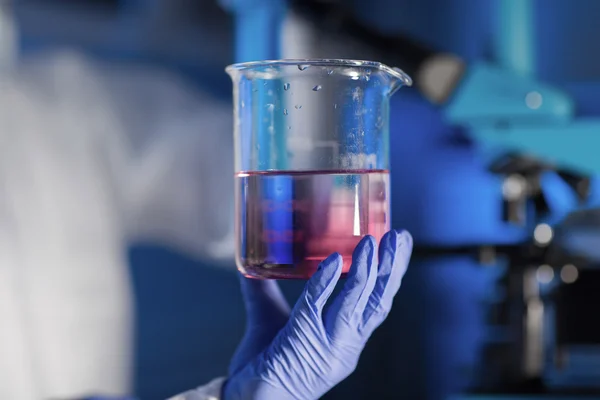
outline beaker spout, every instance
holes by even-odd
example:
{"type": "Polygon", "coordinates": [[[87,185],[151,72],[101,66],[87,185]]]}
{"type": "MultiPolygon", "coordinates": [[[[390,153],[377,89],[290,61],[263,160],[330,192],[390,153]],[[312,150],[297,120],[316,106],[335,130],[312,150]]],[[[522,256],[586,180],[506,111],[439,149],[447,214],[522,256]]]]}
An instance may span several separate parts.
{"type": "Polygon", "coordinates": [[[409,75],[400,69],[395,67],[391,68],[385,65],[381,64],[381,69],[388,74],[390,81],[389,88],[389,96],[393,95],[399,89],[404,86],[412,87],[412,80],[409,75]]]}

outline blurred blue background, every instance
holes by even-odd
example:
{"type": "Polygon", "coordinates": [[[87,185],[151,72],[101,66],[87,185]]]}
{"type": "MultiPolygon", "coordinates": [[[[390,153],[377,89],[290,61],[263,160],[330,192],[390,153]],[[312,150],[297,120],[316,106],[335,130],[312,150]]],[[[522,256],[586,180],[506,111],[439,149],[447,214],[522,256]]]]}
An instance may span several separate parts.
{"type": "MultiPolygon", "coordinates": [[[[506,272],[506,260],[498,260],[493,267],[485,267],[466,254],[426,256],[416,255],[399,294],[392,314],[368,345],[356,373],[325,397],[329,399],[365,398],[444,399],[478,385],[487,366],[481,351],[487,343],[510,340],[489,326],[486,313],[496,300],[498,284],[506,272]]],[[[26,55],[50,48],[69,47],[101,59],[160,66],[182,75],[193,85],[227,102],[231,99],[231,82],[222,69],[235,60],[234,18],[216,2],[199,0],[15,0],[13,5],[20,36],[20,51],[26,55]]],[[[135,394],[142,399],[162,399],[223,375],[244,328],[244,312],[234,267],[217,266],[150,243],[134,243],[128,253],[135,294],[135,394]]],[[[533,226],[515,227],[502,219],[502,177],[490,172],[486,147],[472,139],[464,127],[449,126],[441,108],[432,105],[415,90],[402,90],[393,100],[391,128],[393,227],[409,229],[419,247],[451,247],[517,243],[531,236],[533,226]]],[[[600,112],[600,56],[591,39],[598,34],[597,16],[600,12],[600,2],[592,0],[534,0],[534,76],[563,90],[575,100],[577,116],[597,116],[600,112]]],[[[353,0],[353,6],[367,23],[389,33],[404,33],[436,49],[458,54],[468,62],[495,61],[493,44],[498,31],[494,1],[462,0],[353,0]]],[[[285,295],[293,301],[302,288],[302,282],[282,282],[285,295]]]]}

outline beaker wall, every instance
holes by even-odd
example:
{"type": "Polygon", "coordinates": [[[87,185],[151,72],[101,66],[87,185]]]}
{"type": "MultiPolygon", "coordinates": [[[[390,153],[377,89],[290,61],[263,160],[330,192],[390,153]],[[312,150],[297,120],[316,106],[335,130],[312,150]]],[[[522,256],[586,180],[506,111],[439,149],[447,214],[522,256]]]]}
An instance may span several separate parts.
{"type": "Polygon", "coordinates": [[[236,261],[241,272],[250,277],[283,279],[308,278],[316,269],[319,263],[333,252],[340,252],[344,259],[344,274],[349,270],[353,248],[366,235],[373,235],[378,241],[390,227],[389,202],[389,97],[401,84],[410,84],[409,78],[378,63],[349,61],[303,60],[243,64],[228,69],[234,83],[236,198],[236,261]]]}

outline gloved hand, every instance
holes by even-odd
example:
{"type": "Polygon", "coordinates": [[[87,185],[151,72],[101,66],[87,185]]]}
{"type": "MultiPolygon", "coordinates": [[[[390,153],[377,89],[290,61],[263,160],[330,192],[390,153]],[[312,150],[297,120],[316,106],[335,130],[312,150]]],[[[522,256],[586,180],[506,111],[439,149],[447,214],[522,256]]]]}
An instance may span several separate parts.
{"type": "MultiPolygon", "coordinates": [[[[391,308],[394,297],[399,288],[410,258],[412,247],[412,237],[406,232],[391,231],[384,236],[377,252],[377,245],[373,237],[367,236],[359,243],[354,252],[352,265],[343,289],[327,310],[323,309],[342,273],[342,257],[336,253],[327,258],[308,282],[289,319],[270,344],[242,368],[238,361],[247,357],[236,356],[234,372],[223,387],[223,400],[252,399],[271,400],[302,399],[317,399],[353,372],[363,349],[372,332],[385,320],[391,308]]],[[[256,335],[263,339],[269,335],[256,335]]]]}

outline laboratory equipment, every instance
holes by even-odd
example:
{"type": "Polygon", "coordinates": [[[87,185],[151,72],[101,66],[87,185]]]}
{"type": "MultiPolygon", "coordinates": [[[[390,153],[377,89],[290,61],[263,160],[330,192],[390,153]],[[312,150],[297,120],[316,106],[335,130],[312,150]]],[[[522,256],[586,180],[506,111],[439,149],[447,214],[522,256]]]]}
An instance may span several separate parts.
{"type": "Polygon", "coordinates": [[[236,229],[236,261],[239,269],[246,277],[280,279],[304,279],[310,277],[322,260],[334,252],[340,252],[344,260],[343,275],[349,270],[353,249],[364,235],[371,235],[378,240],[390,229],[389,188],[389,99],[400,87],[411,84],[411,79],[402,71],[376,62],[345,60],[312,59],[255,62],[236,64],[226,68],[234,84],[234,118],[236,229]]]}

